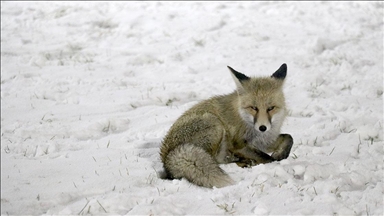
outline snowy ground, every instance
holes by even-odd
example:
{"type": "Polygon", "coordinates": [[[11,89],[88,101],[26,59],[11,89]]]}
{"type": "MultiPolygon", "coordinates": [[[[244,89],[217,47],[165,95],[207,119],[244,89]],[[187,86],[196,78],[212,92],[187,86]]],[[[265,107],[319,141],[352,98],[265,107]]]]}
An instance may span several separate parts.
{"type": "Polygon", "coordinates": [[[100,2],[1,2],[1,215],[42,214],[155,214],[272,214],[383,215],[383,2],[377,2],[287,2],[116,2],[112,3],[100,2]],[[251,76],[271,75],[283,62],[288,64],[288,73],[285,88],[289,114],[282,131],[293,135],[295,141],[290,157],[284,161],[243,169],[231,164],[223,167],[237,183],[230,187],[209,189],[196,187],[184,180],[163,180],[157,177],[162,168],[159,156],[159,146],[168,129],[181,113],[198,102],[214,95],[231,93],[235,87],[226,65],[251,76]]]}

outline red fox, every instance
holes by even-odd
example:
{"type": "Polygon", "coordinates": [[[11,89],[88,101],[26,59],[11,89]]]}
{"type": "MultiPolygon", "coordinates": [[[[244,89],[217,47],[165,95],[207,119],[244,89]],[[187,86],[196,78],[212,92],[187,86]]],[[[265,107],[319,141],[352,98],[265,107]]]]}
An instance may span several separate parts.
{"type": "Polygon", "coordinates": [[[163,140],[160,151],[161,159],[168,179],[184,178],[197,185],[211,188],[231,185],[235,182],[220,168],[219,164],[234,163],[241,167],[246,167],[286,159],[289,155],[293,142],[291,135],[287,134],[280,134],[281,127],[286,115],[286,108],[284,95],[282,89],[287,72],[287,67],[285,63],[270,77],[249,77],[229,67],[237,87],[236,91],[228,95],[216,96],[201,102],[185,112],[172,126],[163,140]]]}

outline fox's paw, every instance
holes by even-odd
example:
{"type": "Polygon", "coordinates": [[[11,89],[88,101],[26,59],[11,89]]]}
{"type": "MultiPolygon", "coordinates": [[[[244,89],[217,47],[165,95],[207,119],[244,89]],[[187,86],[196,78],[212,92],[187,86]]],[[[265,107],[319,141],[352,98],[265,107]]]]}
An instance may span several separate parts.
{"type": "Polygon", "coordinates": [[[255,160],[243,158],[240,158],[236,163],[239,167],[244,168],[250,168],[250,167],[258,165],[259,163],[258,164],[255,160]]]}
{"type": "Polygon", "coordinates": [[[289,155],[293,144],[293,139],[291,135],[287,134],[280,134],[276,142],[278,143],[278,147],[275,152],[271,155],[272,158],[278,161],[288,158],[289,155]]]}

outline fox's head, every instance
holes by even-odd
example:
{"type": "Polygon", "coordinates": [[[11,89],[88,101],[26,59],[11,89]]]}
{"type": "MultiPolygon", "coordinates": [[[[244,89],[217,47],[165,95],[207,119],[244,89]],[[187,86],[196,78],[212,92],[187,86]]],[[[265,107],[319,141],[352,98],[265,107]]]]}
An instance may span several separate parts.
{"type": "Polygon", "coordinates": [[[235,70],[228,66],[236,83],[239,102],[239,112],[244,121],[250,126],[254,127],[257,132],[265,133],[271,130],[277,130],[279,131],[286,114],[285,105],[285,100],[282,88],[287,72],[287,65],[283,64],[278,70],[269,77],[249,77],[235,70]]]}

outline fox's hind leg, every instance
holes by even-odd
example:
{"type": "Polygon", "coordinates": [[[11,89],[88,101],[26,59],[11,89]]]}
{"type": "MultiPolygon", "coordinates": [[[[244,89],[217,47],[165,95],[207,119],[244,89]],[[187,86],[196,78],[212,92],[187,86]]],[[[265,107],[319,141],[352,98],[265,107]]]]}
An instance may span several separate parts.
{"type": "Polygon", "coordinates": [[[208,113],[201,115],[191,115],[187,117],[179,119],[173,126],[169,133],[163,142],[161,153],[162,161],[168,178],[173,179],[177,179],[184,178],[197,185],[211,188],[214,187],[223,187],[235,183],[225,171],[220,168],[219,163],[224,163],[233,160],[227,152],[228,151],[225,145],[225,131],[220,120],[215,116],[208,113]]]}
{"type": "Polygon", "coordinates": [[[279,161],[288,158],[289,155],[293,144],[293,139],[291,135],[287,134],[280,134],[274,145],[274,150],[271,156],[273,159],[279,161]]]}
{"type": "Polygon", "coordinates": [[[228,186],[234,183],[230,176],[223,171],[219,166],[215,159],[202,148],[194,145],[188,144],[183,144],[178,146],[172,151],[168,155],[165,161],[165,168],[169,179],[177,179],[184,178],[193,183],[197,185],[206,187],[210,188],[215,187],[221,187],[228,186]]]}

